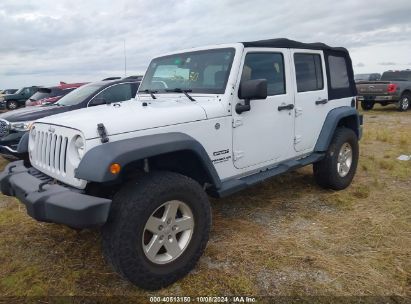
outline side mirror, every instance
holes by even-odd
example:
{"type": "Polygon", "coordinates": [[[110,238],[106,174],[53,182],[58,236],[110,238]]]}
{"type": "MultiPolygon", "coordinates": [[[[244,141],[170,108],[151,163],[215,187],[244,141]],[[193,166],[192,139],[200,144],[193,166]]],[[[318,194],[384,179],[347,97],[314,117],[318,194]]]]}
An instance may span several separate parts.
{"type": "Polygon", "coordinates": [[[256,99],[267,99],[267,79],[256,79],[254,80],[250,80],[244,81],[240,83],[239,94],[239,98],[245,100],[244,104],[237,103],[236,108],[236,112],[239,114],[246,111],[250,111],[251,107],[250,105],[250,101],[256,99]]]}

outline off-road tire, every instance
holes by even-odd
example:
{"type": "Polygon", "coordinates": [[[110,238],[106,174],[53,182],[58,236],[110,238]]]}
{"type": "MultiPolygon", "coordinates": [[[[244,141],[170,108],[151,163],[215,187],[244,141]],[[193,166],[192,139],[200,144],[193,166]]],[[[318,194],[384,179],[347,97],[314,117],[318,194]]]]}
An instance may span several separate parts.
{"type": "Polygon", "coordinates": [[[344,189],[350,185],[355,174],[358,162],[359,154],[358,138],[354,131],[347,128],[341,127],[336,129],[331,143],[324,159],[313,164],[313,169],[315,180],[321,187],[330,189],[339,190],[344,189]],[[343,177],[339,175],[337,168],[338,159],[338,155],[341,148],[346,142],[352,147],[352,162],[347,175],[343,177]]]}
{"type": "Polygon", "coordinates": [[[361,108],[365,111],[372,110],[374,106],[374,102],[366,101],[361,101],[361,108]]]}
{"type": "Polygon", "coordinates": [[[6,106],[8,110],[14,110],[18,108],[19,106],[18,102],[14,100],[10,100],[9,102],[8,100],[6,106]]]}
{"type": "Polygon", "coordinates": [[[410,107],[411,99],[411,95],[410,93],[406,93],[402,95],[400,99],[397,103],[397,110],[401,112],[407,111],[410,107]]]}
{"type": "Polygon", "coordinates": [[[134,284],[142,288],[150,290],[156,290],[171,284],[184,276],[193,269],[205,249],[208,240],[211,223],[211,213],[210,206],[207,196],[201,186],[195,181],[185,176],[171,172],[152,172],[137,180],[133,180],[122,187],[114,196],[108,220],[102,229],[102,241],[103,251],[107,260],[118,273],[134,284]],[[184,252],[173,261],[163,265],[155,264],[148,259],[143,251],[142,240],[144,228],[147,220],[156,209],[164,203],[172,200],[180,200],[191,208],[195,224],[191,238],[184,252]]]}

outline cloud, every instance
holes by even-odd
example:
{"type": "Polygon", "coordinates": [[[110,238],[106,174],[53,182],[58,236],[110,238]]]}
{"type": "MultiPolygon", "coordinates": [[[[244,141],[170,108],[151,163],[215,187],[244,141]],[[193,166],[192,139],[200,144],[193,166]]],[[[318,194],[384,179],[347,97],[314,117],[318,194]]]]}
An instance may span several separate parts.
{"type": "Polygon", "coordinates": [[[397,63],[393,62],[380,62],[379,65],[386,66],[390,66],[397,65],[397,63]]]}
{"type": "Polygon", "coordinates": [[[2,0],[0,4],[0,27],[2,31],[0,49],[0,87],[30,85],[30,82],[52,84],[54,74],[56,79],[92,80],[121,73],[124,65],[123,45],[126,40],[127,65],[130,73],[142,73],[153,56],[172,51],[202,45],[283,37],[309,42],[320,41],[331,45],[348,47],[354,56],[367,47],[367,54],[356,60],[358,68],[370,67],[377,68],[380,63],[389,63],[390,59],[381,53],[384,45],[404,51],[395,58],[404,62],[409,61],[405,46],[411,44],[411,22],[409,16],[411,4],[408,0],[398,0],[395,5],[386,5],[386,0],[374,0],[372,7],[365,1],[350,0],[336,2],[331,0],[271,1],[256,0],[251,2],[246,0],[199,1],[125,0],[91,0],[87,1],[73,0],[28,0],[24,1],[2,0]]]}

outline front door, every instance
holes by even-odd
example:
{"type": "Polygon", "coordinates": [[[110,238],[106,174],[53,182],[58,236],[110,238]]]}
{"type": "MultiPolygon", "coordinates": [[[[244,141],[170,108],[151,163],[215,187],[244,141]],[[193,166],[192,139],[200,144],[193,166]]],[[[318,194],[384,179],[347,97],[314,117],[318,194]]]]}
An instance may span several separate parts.
{"type": "Polygon", "coordinates": [[[322,51],[308,50],[292,50],[291,53],[294,71],[295,71],[293,79],[296,88],[295,101],[295,150],[300,153],[311,152],[315,145],[326,117],[330,109],[330,105],[328,100],[327,81],[324,60],[322,51]]]}
{"type": "MultiPolygon", "coordinates": [[[[294,98],[290,76],[290,71],[289,50],[285,49],[278,49],[274,50],[257,48],[255,49],[250,48],[245,52],[241,71],[241,81],[256,79],[266,79],[268,88],[268,97],[264,100],[251,100],[251,110],[238,115],[234,110],[233,117],[233,154],[234,164],[236,168],[244,168],[265,163],[270,164],[286,159],[289,154],[290,149],[293,150],[294,124],[294,98]]],[[[234,99],[233,104],[244,103],[244,100],[240,100],[237,95],[234,99]]]]}

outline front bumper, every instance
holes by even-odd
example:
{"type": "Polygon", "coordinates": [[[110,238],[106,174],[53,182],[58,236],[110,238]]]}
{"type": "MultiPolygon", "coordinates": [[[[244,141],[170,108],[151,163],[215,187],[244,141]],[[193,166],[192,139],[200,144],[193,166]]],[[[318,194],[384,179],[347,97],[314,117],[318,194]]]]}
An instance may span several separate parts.
{"type": "Polygon", "coordinates": [[[0,173],[0,189],[3,194],[16,197],[26,206],[27,212],[30,216],[39,221],[63,224],[75,228],[85,228],[103,224],[107,221],[111,200],[87,195],[82,193],[78,189],[67,187],[57,184],[51,184],[51,179],[32,167],[28,168],[24,166],[23,161],[16,161],[7,165],[3,172],[0,173]]]}

